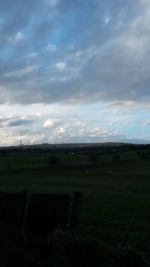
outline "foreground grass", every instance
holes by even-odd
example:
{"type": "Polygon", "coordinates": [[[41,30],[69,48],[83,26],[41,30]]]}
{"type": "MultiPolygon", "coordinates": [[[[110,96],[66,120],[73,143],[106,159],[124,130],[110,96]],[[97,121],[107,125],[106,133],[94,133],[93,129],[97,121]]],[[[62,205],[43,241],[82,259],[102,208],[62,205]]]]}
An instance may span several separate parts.
{"type": "MultiPolygon", "coordinates": [[[[79,237],[83,240],[88,242],[94,240],[102,246],[112,249],[119,253],[124,249],[132,249],[150,261],[150,203],[150,160],[140,160],[135,153],[134,158],[131,153],[124,156],[123,160],[119,161],[113,161],[109,155],[99,159],[98,165],[93,168],[89,168],[82,170],[75,169],[71,170],[64,169],[50,168],[47,163],[47,158],[43,155],[40,162],[40,157],[19,158],[11,159],[14,167],[6,168],[8,159],[1,161],[0,185],[1,191],[19,191],[25,188],[29,193],[36,192],[64,192],[71,193],[79,190],[83,192],[83,200],[79,225],[77,231],[79,237]]],[[[65,164],[67,161],[67,155],[66,158],[63,157],[65,164]]],[[[82,156],[84,162],[86,157],[82,156]]],[[[71,162],[75,162],[74,157],[71,162]]],[[[77,162],[82,159],[77,158],[77,162]]]]}

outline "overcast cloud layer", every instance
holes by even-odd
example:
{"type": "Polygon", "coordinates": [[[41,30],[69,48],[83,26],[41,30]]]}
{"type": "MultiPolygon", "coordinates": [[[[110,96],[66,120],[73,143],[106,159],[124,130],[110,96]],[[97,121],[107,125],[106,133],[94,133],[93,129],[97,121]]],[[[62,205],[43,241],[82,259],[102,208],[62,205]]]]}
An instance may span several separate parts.
{"type": "Polygon", "coordinates": [[[148,101],[150,98],[150,77],[149,73],[150,67],[149,53],[150,47],[150,2],[142,0],[127,0],[123,1],[117,0],[105,1],[91,0],[85,1],[79,0],[75,1],[61,0],[38,0],[28,1],[16,0],[12,1],[8,0],[0,0],[0,82],[1,103],[51,103],[69,101],[74,102],[88,102],[100,100],[119,101],[129,100],[140,101],[148,101]]]}
{"type": "Polygon", "coordinates": [[[89,142],[98,142],[96,141],[139,139],[150,140],[149,131],[150,122],[149,115],[150,87],[150,0],[108,0],[104,1],[94,0],[78,0],[74,1],[62,0],[0,0],[0,101],[1,107],[0,128],[1,144],[12,144],[23,138],[27,142],[89,142]],[[58,108],[58,112],[54,112],[54,108],[58,108]]]}

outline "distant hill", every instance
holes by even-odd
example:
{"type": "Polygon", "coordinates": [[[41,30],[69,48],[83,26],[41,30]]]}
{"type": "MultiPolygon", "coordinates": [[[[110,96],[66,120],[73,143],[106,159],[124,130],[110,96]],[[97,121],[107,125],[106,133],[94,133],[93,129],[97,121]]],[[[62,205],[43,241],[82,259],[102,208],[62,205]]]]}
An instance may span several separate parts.
{"type": "MultiPolygon", "coordinates": [[[[0,147],[1,150],[20,149],[63,149],[80,148],[109,148],[125,146],[133,146],[140,145],[140,144],[131,143],[117,142],[106,142],[102,143],[70,143],[52,144],[45,143],[41,144],[28,145],[14,146],[10,146],[0,147]]],[[[141,145],[144,145],[144,144],[141,143],[141,145]]]]}

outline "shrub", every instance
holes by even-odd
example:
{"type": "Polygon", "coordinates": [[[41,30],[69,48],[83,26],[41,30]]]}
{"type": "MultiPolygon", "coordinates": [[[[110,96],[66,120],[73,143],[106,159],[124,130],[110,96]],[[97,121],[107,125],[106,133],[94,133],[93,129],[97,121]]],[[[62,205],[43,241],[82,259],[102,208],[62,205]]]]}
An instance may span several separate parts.
{"type": "Polygon", "coordinates": [[[55,166],[58,165],[59,161],[59,160],[58,156],[54,155],[50,155],[49,159],[49,163],[48,161],[49,165],[55,166]]]}

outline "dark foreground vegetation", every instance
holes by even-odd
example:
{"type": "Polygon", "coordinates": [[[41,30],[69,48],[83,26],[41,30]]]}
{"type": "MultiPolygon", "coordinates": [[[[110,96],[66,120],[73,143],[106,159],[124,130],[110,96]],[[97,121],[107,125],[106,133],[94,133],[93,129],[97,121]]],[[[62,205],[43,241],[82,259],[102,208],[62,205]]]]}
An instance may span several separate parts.
{"type": "Polygon", "coordinates": [[[74,234],[69,228],[65,231],[61,231],[57,228],[49,237],[46,247],[40,248],[25,242],[26,238],[19,229],[3,224],[0,225],[0,266],[71,266],[150,266],[150,150],[149,146],[140,146],[120,145],[122,146],[96,148],[60,149],[25,150],[24,148],[8,150],[3,149],[1,152],[0,165],[0,184],[1,192],[20,192],[27,189],[29,195],[36,193],[73,193],[80,190],[83,194],[79,220],[74,234]]]}

